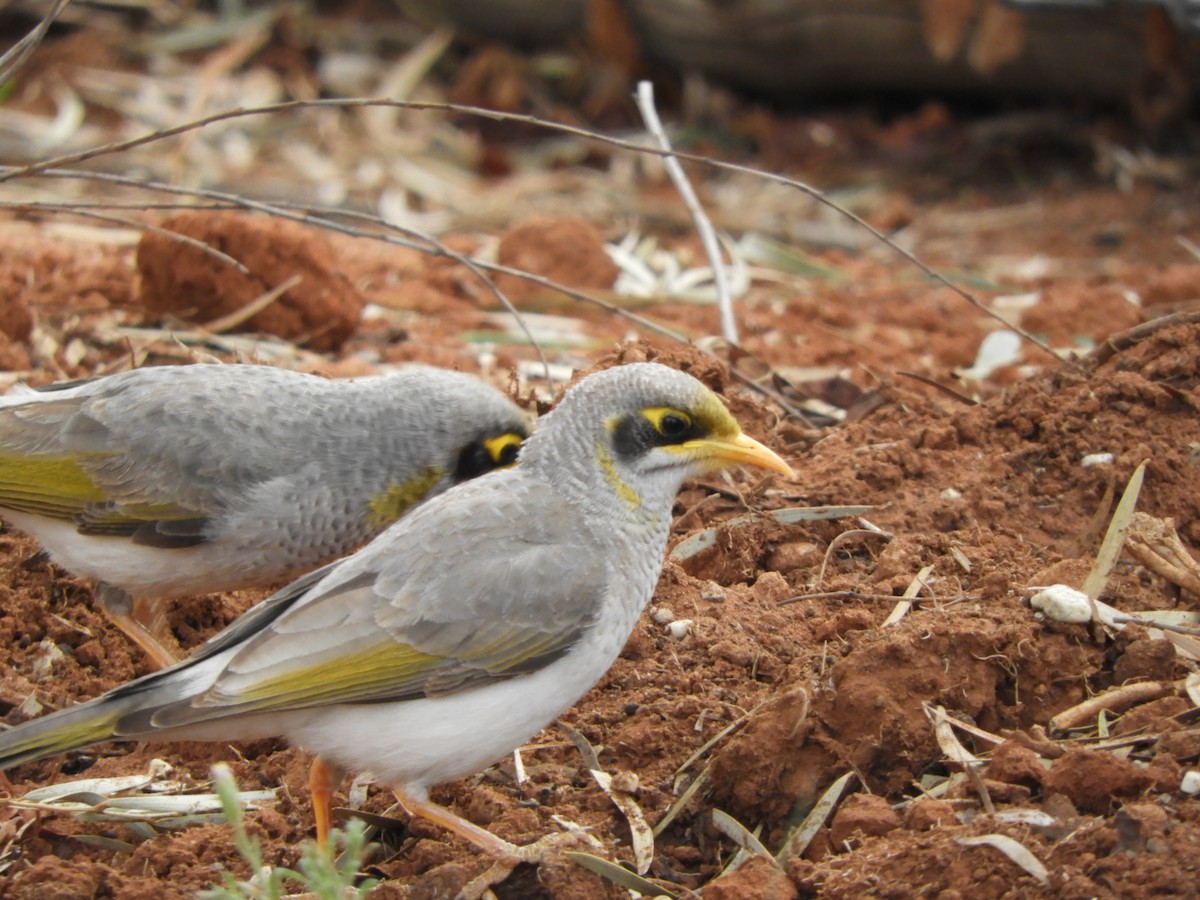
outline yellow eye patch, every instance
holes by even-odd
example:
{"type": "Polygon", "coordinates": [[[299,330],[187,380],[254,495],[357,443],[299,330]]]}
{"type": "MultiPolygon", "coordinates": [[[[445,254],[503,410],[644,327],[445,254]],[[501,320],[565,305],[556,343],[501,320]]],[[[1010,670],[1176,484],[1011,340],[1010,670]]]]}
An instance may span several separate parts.
{"type": "Polygon", "coordinates": [[[509,432],[498,436],[484,440],[483,445],[497,466],[509,466],[516,462],[518,450],[524,438],[522,435],[513,432],[509,432]]]}

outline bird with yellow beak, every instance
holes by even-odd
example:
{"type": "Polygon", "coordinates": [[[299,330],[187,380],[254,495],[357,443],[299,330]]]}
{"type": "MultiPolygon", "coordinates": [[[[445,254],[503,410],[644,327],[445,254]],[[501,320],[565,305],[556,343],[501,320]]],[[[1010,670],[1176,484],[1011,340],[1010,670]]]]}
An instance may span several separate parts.
{"type": "MultiPolygon", "coordinates": [[[[538,861],[547,840],[516,846],[428,800],[429,786],[481,770],[529,739],[592,688],[616,659],[652,594],[663,564],[674,499],[686,478],[734,464],[752,464],[791,478],[791,468],[767,447],[745,435],[718,397],[693,377],[661,365],[642,362],[593,373],[570,388],[522,447],[517,464],[450,489],[406,516],[358,552],[277,592],[174,667],[135,680],[91,701],[0,733],[0,769],[107,740],[223,742],[280,735],[342,769],[372,772],[392,786],[410,813],[430,819],[504,861],[538,861]]],[[[313,797],[321,834],[328,828],[328,795],[313,797]]]]}

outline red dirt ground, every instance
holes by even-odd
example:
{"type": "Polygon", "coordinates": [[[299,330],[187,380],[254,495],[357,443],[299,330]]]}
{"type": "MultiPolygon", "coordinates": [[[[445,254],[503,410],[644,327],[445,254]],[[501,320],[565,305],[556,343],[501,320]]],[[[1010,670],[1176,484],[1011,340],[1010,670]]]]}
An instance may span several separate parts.
{"type": "MultiPolygon", "coordinates": [[[[1200,764],[1199,718],[1182,682],[1198,665],[1181,648],[1141,625],[1110,633],[1036,618],[1028,604],[1029,586],[1084,581],[1107,523],[1109,487],[1118,495],[1139,462],[1148,461],[1139,510],[1172,520],[1193,557],[1200,538],[1200,325],[1186,317],[1200,302],[1200,265],[1174,239],[1200,236],[1195,178],[1121,189],[1060,162],[1009,180],[957,156],[934,186],[929,155],[893,175],[917,251],[941,269],[978,269],[981,260],[1046,258],[1054,264],[1039,274],[1002,279],[1014,290],[1042,292],[1021,323],[1056,346],[1098,347],[1062,363],[1034,349],[980,384],[956,380],[993,324],[948,290],[932,285],[887,254],[827,250],[815,256],[851,277],[753,289],[736,309],[747,352],[786,375],[795,367],[844,367],[851,422],[811,427],[732,379],[725,362],[663,339],[619,344],[631,325],[589,307],[557,305],[583,321],[597,348],[554,358],[591,365],[654,358],[688,369],[722,392],[747,430],[789,458],[799,475],[793,484],[743,471],[690,484],[678,499],[674,542],[750,510],[863,503],[876,534],[855,519],[719,528],[713,548],[666,566],[655,598],[614,668],[564,719],[594,746],[605,771],[637,776],[636,802],[653,825],[702,771],[706,782],[657,839],[650,876],[711,898],[864,897],[1193,897],[1200,874],[1200,804],[1179,789],[1183,772],[1200,764]],[[849,794],[803,852],[780,867],[761,858],[721,875],[734,847],[711,823],[716,808],[754,830],[772,852],[836,777],[854,772],[849,794]],[[1085,730],[1059,735],[1049,721],[1090,696],[1138,680],[1162,685],[1153,699],[1109,711],[1107,733],[1131,740],[1114,749],[1085,730]],[[999,745],[958,731],[966,747],[986,760],[980,784],[959,778],[943,796],[921,798],[920,779],[960,772],[940,748],[925,705],[1004,739],[999,745]],[[995,833],[1014,838],[1046,866],[1044,885],[992,846],[963,846],[960,839],[995,833]],[[896,625],[882,623],[924,566],[933,568],[919,603],[896,625]],[[1184,318],[1108,344],[1105,339],[1170,311],[1184,318]],[[686,636],[669,637],[663,622],[691,619],[686,636]],[[983,225],[986,212],[1015,211],[1009,223],[983,225]],[[1112,463],[1084,467],[1090,453],[1112,453],[1112,463]],[[979,401],[936,389],[906,373],[923,376],[979,401]],[[1041,820],[1013,818],[1013,810],[1042,812],[1041,820]]],[[[152,319],[134,248],[75,241],[13,219],[0,224],[0,309],[7,309],[0,361],[37,383],[191,356],[168,338],[130,346],[110,325],[152,319]]],[[[286,227],[271,242],[270,271],[332,269],[347,291],[394,312],[356,325],[340,348],[295,363],[342,376],[412,359],[479,371],[479,353],[461,335],[487,326],[488,296],[451,264],[360,240],[324,235],[310,254],[305,229],[286,227]]],[[[171,900],[216,882],[223,867],[247,877],[224,824],[162,833],[148,840],[124,827],[0,808],[1,898],[98,897],[171,900]],[[129,852],[87,842],[88,834],[129,842],[129,852]]],[[[0,532],[0,713],[9,725],[28,718],[30,697],[45,711],[91,697],[142,672],[140,656],[91,606],[89,587],[50,565],[24,536],[0,532]]],[[[516,786],[511,762],[436,790],[434,798],[512,841],[528,841],[555,830],[552,814],[589,826],[610,859],[630,859],[630,828],[562,731],[551,728],[522,754],[529,780],[516,786]]],[[[281,787],[274,807],[248,816],[270,863],[294,865],[311,824],[305,755],[280,744],[112,746],[11,770],[14,795],[75,777],[139,773],[157,756],[200,783],[216,760],[230,763],[242,788],[281,787]]],[[[418,820],[372,859],[377,898],[443,898],[488,867],[479,853],[418,820]]],[[[521,869],[494,890],[499,898],[624,897],[627,892],[565,860],[521,869]]],[[[1200,598],[1123,555],[1102,597],[1122,611],[1200,610],[1200,598]]],[[[218,595],[179,602],[174,614],[178,639],[194,647],[260,595],[218,595]]],[[[701,336],[720,331],[712,308],[658,302],[638,311],[701,336]]],[[[499,344],[484,374],[504,387],[527,348],[499,344]]],[[[595,246],[572,258],[545,260],[559,278],[604,268],[595,246]]],[[[201,235],[250,226],[231,217],[199,227],[201,235]]],[[[364,808],[383,813],[390,795],[373,786],[364,808]]]]}

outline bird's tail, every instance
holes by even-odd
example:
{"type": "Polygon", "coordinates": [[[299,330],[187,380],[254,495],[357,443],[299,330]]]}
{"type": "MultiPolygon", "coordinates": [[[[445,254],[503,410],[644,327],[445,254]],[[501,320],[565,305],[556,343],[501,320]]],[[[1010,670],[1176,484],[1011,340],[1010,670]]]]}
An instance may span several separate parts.
{"type": "Polygon", "coordinates": [[[117,723],[130,709],[129,702],[106,695],[0,732],[0,771],[49,756],[81,748],[115,737],[117,723]]]}

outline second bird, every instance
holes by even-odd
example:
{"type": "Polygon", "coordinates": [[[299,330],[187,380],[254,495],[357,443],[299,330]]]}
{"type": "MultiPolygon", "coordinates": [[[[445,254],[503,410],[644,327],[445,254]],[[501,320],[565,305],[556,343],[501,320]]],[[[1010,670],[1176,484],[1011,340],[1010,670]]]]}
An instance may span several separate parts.
{"type": "Polygon", "coordinates": [[[513,462],[529,428],[526,416],[500,391],[470,375],[427,367],[411,368],[389,376],[344,382],[254,364],[151,367],[41,390],[21,389],[0,399],[0,518],[37,538],[58,565],[97,582],[96,598],[103,610],[161,666],[175,658],[160,599],[266,585],[302,574],[363,544],[418,503],[452,485],[513,462]]]}

